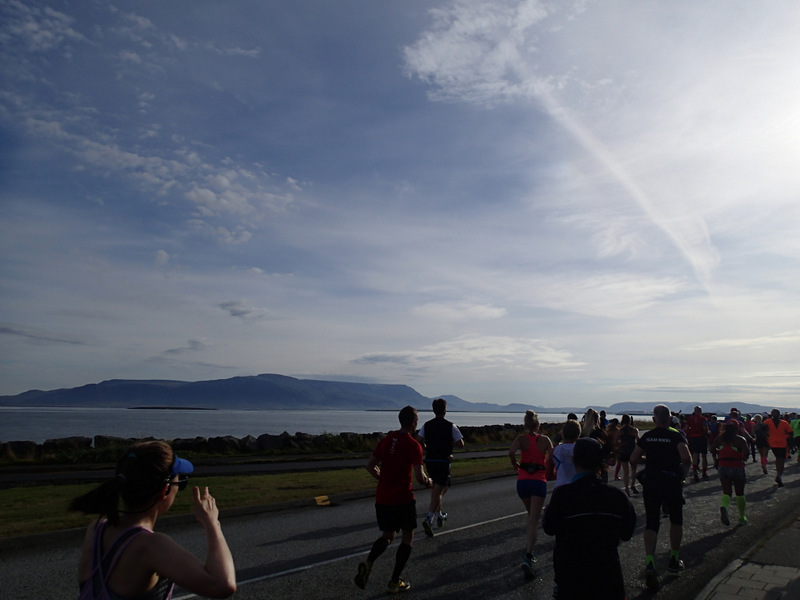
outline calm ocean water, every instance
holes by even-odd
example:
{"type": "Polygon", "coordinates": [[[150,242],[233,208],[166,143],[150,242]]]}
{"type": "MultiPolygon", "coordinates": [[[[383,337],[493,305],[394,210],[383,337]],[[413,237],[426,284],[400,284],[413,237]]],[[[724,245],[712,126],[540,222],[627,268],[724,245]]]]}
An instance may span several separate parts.
{"type": "MultiPolygon", "coordinates": [[[[0,407],[0,441],[30,441],[41,443],[48,439],[81,436],[105,435],[129,438],[151,437],[166,439],[221,436],[228,435],[240,438],[250,435],[274,434],[302,432],[312,434],[350,432],[359,433],[385,432],[399,428],[396,411],[312,410],[272,410],[256,411],[234,410],[172,410],[101,408],[36,408],[0,407]]],[[[502,412],[448,412],[448,418],[459,426],[476,426],[511,423],[522,424],[523,414],[502,412]]],[[[540,413],[541,422],[564,422],[566,413],[540,413]]],[[[431,412],[420,412],[420,424],[433,417],[431,412]]]]}

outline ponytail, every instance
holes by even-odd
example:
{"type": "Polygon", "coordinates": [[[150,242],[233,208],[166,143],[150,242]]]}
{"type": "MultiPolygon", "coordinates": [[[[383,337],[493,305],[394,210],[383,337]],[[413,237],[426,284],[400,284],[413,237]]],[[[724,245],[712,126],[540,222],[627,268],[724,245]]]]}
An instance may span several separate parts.
{"type": "Polygon", "coordinates": [[[82,512],[86,514],[96,514],[102,517],[105,516],[111,525],[116,525],[119,520],[119,501],[121,488],[124,484],[124,476],[120,475],[104,483],[87,493],[72,500],[69,505],[69,510],[82,512]]]}

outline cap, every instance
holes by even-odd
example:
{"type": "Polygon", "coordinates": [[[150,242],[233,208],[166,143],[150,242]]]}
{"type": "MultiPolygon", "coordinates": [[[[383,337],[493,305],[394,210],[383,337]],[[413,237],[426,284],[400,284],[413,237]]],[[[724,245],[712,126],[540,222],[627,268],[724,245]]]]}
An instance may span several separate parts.
{"type": "Polygon", "coordinates": [[[177,454],[174,454],[174,460],[171,466],[170,471],[171,476],[175,476],[181,474],[188,474],[193,472],[194,468],[192,463],[187,460],[179,458],[177,454]]]}
{"type": "Polygon", "coordinates": [[[581,437],[575,443],[573,449],[573,461],[576,466],[589,470],[599,468],[603,460],[603,446],[599,441],[593,438],[585,437],[581,437]]]}
{"type": "Polygon", "coordinates": [[[734,407],[732,407],[730,412],[733,413],[739,413],[739,412],[738,408],[734,407]]]}

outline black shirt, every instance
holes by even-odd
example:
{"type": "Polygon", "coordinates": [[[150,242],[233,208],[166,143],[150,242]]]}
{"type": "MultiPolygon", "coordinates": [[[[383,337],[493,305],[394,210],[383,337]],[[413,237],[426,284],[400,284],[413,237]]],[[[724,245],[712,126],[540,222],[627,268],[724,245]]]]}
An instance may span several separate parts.
{"type": "Polygon", "coordinates": [[[543,529],[546,534],[556,536],[553,558],[555,577],[559,590],[558,600],[624,600],[625,594],[623,575],[617,550],[618,542],[630,540],[636,526],[636,514],[628,497],[619,489],[606,485],[597,476],[587,475],[573,482],[555,489],[543,518],[543,529]]]}
{"type": "Polygon", "coordinates": [[[646,457],[645,468],[648,472],[660,472],[669,473],[679,477],[682,477],[682,460],[677,447],[685,441],[681,433],[672,428],[657,427],[641,435],[638,443],[646,457]]]}

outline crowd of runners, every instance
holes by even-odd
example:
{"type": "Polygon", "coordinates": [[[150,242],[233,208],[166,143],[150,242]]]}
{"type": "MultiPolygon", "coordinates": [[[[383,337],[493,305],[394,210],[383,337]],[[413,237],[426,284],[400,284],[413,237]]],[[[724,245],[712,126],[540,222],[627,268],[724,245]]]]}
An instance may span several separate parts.
{"type": "MultiPolygon", "coordinates": [[[[536,577],[536,546],[540,523],[545,534],[555,536],[553,559],[555,585],[553,595],[557,600],[592,599],[625,600],[625,586],[617,549],[619,542],[632,539],[637,517],[630,498],[641,493],[645,511],[645,526],[643,538],[645,584],[652,590],[660,587],[655,551],[662,518],[668,519],[669,556],[666,570],[676,574],[685,568],[680,552],[683,530],[683,489],[690,476],[694,481],[709,480],[709,470],[715,470],[721,486],[720,521],[728,527],[734,517],[740,525],[746,525],[745,466],[748,460],[759,461],[766,475],[770,452],[774,458],[775,485],[782,486],[783,465],[800,447],[800,418],[774,410],[768,415],[743,415],[734,407],[725,418],[705,413],[698,405],[689,416],[671,412],[665,404],[653,408],[652,425],[638,429],[629,415],[609,420],[603,411],[588,410],[580,417],[572,413],[552,440],[540,432],[538,415],[528,410],[523,417],[524,431],[512,443],[507,454],[517,475],[516,490],[526,510],[525,545],[521,565],[525,578],[536,577]],[[622,482],[622,489],[606,484],[611,479],[622,482]],[[555,480],[548,503],[547,482],[555,480]],[[728,514],[735,497],[736,516],[728,514]],[[576,564],[580,566],[581,577],[575,577],[576,564]]],[[[402,445],[391,433],[377,447],[366,467],[377,478],[376,513],[381,534],[366,559],[359,564],[355,584],[365,589],[374,561],[382,554],[398,531],[403,533],[387,593],[409,590],[411,585],[400,576],[410,554],[416,522],[412,485],[412,472],[420,483],[433,488],[428,511],[421,524],[426,535],[433,538],[435,527],[442,527],[448,518],[442,507],[443,494],[450,488],[450,464],[454,447],[463,447],[464,440],[456,425],[446,419],[446,401],[437,398],[433,405],[435,417],[416,432],[416,412],[408,406],[401,414],[402,445]]]]}
{"type": "Polygon", "coordinates": [[[529,512],[525,552],[521,566],[526,577],[534,577],[534,547],[539,506],[544,506],[543,532],[557,537],[553,556],[555,587],[553,596],[559,600],[590,598],[625,600],[624,583],[617,553],[617,543],[631,539],[636,519],[629,497],[642,493],[645,511],[644,550],[646,587],[657,590],[660,585],[655,559],[656,543],[662,517],[668,517],[670,554],[667,569],[674,574],[686,568],[679,555],[683,531],[683,490],[689,476],[696,482],[709,480],[709,469],[715,470],[721,486],[720,522],[731,526],[730,506],[735,496],[738,525],[748,524],[745,467],[748,460],[760,462],[763,474],[768,474],[768,456],[774,456],[774,481],[781,488],[785,462],[796,454],[800,463],[800,416],[774,409],[768,414],[742,415],[735,406],[725,418],[706,413],[697,405],[689,416],[671,412],[665,404],[653,408],[653,427],[641,433],[629,415],[607,420],[605,413],[589,409],[580,420],[572,413],[556,438],[557,443],[549,456],[529,449],[547,449],[549,440],[543,443],[535,414],[530,411],[525,416],[526,433],[516,439],[508,453],[518,474],[518,492],[529,512]],[[549,505],[540,489],[537,504],[528,500],[525,486],[519,483],[531,479],[556,479],[549,505]],[[614,480],[623,482],[623,490],[608,488],[599,499],[595,486],[607,483],[612,471],[614,480]],[[593,441],[595,455],[588,469],[586,441],[593,441]],[[575,578],[574,564],[580,564],[584,576],[575,578]],[[515,455],[522,449],[522,460],[518,462],[515,455]],[[587,478],[596,485],[588,488],[587,478]],[[550,465],[556,473],[548,474],[550,465]]]}

